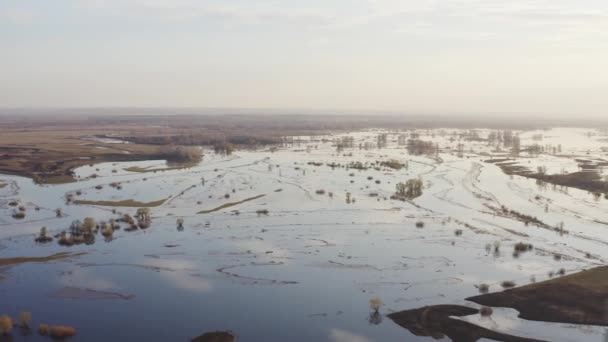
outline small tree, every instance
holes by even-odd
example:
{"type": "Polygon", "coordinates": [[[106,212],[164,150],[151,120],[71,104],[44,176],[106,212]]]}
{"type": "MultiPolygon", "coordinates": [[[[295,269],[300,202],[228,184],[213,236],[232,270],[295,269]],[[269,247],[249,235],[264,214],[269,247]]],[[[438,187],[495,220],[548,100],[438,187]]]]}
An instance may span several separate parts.
{"type": "Polygon", "coordinates": [[[373,311],[377,313],[382,305],[383,305],[383,301],[378,297],[373,297],[375,298],[370,299],[370,307],[373,311]]]}
{"type": "Polygon", "coordinates": [[[82,225],[82,227],[85,231],[90,232],[96,227],[96,223],[94,218],[90,217],[86,217],[83,222],[82,225]]]}
{"type": "Polygon", "coordinates": [[[29,329],[32,316],[31,312],[21,312],[19,316],[21,326],[26,329],[29,329]]]}
{"type": "Polygon", "coordinates": [[[2,315],[1,317],[0,315],[0,329],[4,335],[9,335],[13,327],[13,323],[12,318],[6,315],[2,315]]]}
{"type": "Polygon", "coordinates": [[[150,209],[148,208],[139,208],[136,213],[136,216],[139,221],[149,221],[150,217],[150,209]]]}

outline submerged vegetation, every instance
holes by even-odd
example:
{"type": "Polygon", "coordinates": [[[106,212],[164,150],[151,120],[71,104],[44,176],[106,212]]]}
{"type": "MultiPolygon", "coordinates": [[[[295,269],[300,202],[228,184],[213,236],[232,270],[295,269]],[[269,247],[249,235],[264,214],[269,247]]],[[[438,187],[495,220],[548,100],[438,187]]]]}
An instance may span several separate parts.
{"type": "MultiPolygon", "coordinates": [[[[263,287],[277,287],[294,283],[281,280],[288,272],[309,272],[315,275],[299,285],[303,291],[338,272],[364,296],[362,304],[369,298],[368,323],[378,326],[383,320],[383,296],[390,304],[391,313],[400,302],[420,301],[422,306],[450,294],[454,283],[467,292],[507,296],[514,291],[534,301],[533,291],[523,293],[517,285],[550,277],[560,281],[581,267],[603,262],[601,249],[607,242],[597,233],[603,224],[601,196],[582,200],[563,189],[541,188],[541,183],[504,175],[498,168],[480,161],[514,167],[528,162],[534,178],[549,177],[562,161],[535,161],[545,148],[539,142],[529,146],[531,133],[506,130],[395,129],[360,132],[332,132],[300,137],[277,137],[272,148],[244,152],[244,148],[262,146],[261,139],[248,141],[229,134],[219,134],[202,147],[203,138],[185,127],[183,136],[159,126],[158,131],[147,131],[148,138],[131,138],[140,132],[123,132],[131,142],[162,145],[157,154],[181,165],[153,168],[157,163],[97,165],[98,159],[74,174],[82,181],[56,196],[46,186],[39,202],[26,186],[24,194],[18,193],[17,181],[1,192],[8,194],[3,202],[8,224],[29,229],[26,244],[41,250],[65,249],[54,244],[95,254],[70,269],[61,265],[49,273],[65,282],[79,281],[77,272],[100,265],[113,270],[118,266],[158,272],[163,280],[156,282],[145,277],[151,293],[161,293],[168,282],[180,296],[205,295],[209,288],[207,277],[219,288],[226,279],[236,286],[226,286],[220,295],[232,295],[235,288],[247,296],[263,287]],[[197,164],[204,152],[208,154],[209,165],[197,164]],[[15,213],[28,218],[17,223],[9,218],[15,213]],[[495,273],[483,274],[494,263],[501,266],[495,273]],[[568,208],[568,198],[576,201],[576,207],[568,208]],[[97,242],[104,244],[101,248],[86,247],[97,242]],[[145,202],[162,196],[166,199],[145,202]],[[546,228],[561,234],[547,233],[546,228]],[[374,252],[383,257],[370,257],[374,252]]],[[[439,305],[389,314],[390,318],[416,335],[467,340],[500,337],[507,341],[533,341],[500,334],[453,317],[474,314],[503,317],[501,311],[492,308],[496,303],[526,306],[524,300],[502,297],[485,302],[479,309],[439,305]]],[[[582,285],[576,291],[587,291],[583,304],[567,303],[571,288],[565,286],[542,302],[543,309],[552,305],[571,311],[581,310],[597,321],[598,307],[587,302],[604,295],[601,288],[588,289],[582,285]]],[[[74,327],[39,325],[38,333],[58,339],[76,335],[74,327]]],[[[14,260],[0,259],[0,266],[57,260],[51,257],[14,260]]],[[[345,308],[338,295],[329,302],[328,312],[310,312],[311,317],[327,317],[335,307],[345,308]]],[[[215,332],[192,339],[198,341],[235,337],[230,333],[215,332]]],[[[21,327],[30,327],[31,313],[18,315],[21,327]]],[[[126,286],[134,279],[131,272],[123,272],[126,286]]],[[[111,330],[116,326],[115,317],[108,318],[111,330]]],[[[588,171],[596,164],[582,163],[588,171]]],[[[8,244],[10,253],[18,247],[8,244]]],[[[301,318],[301,308],[294,309],[301,318]]],[[[174,318],[166,324],[175,326],[174,318]]]]}
{"type": "Polygon", "coordinates": [[[392,198],[393,199],[407,200],[411,200],[418,197],[422,195],[423,184],[422,179],[419,178],[415,179],[411,179],[404,183],[401,182],[396,184],[396,191],[392,198]]]}

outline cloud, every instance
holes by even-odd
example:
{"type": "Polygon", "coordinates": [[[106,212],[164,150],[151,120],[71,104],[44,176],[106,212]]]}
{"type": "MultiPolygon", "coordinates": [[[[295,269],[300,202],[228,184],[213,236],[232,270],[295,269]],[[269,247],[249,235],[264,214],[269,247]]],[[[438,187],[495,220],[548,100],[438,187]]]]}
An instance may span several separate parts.
{"type": "Polygon", "coordinates": [[[228,2],[222,1],[196,0],[123,0],[119,1],[103,0],[88,0],[87,5],[96,10],[112,10],[123,15],[131,15],[153,17],[172,20],[189,20],[204,19],[243,24],[257,24],[273,22],[308,23],[321,23],[330,19],[321,11],[310,8],[295,8],[275,2],[267,1],[228,2]]]}
{"type": "Polygon", "coordinates": [[[371,342],[373,341],[364,336],[355,334],[344,330],[336,329],[331,329],[329,335],[330,341],[335,342],[371,342]]]}
{"type": "Polygon", "coordinates": [[[212,291],[213,289],[212,283],[204,278],[200,274],[201,270],[201,266],[194,261],[178,258],[171,259],[160,259],[150,262],[149,260],[145,260],[143,264],[155,267],[159,267],[165,269],[160,271],[160,275],[168,281],[175,287],[179,289],[204,293],[212,291]]]}

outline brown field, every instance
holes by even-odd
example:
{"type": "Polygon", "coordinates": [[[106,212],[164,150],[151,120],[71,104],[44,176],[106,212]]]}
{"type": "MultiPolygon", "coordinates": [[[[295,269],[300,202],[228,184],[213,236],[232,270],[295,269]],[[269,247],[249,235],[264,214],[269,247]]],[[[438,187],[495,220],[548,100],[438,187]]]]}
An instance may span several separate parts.
{"type": "Polygon", "coordinates": [[[74,181],[70,171],[77,167],[90,164],[113,161],[128,161],[158,159],[162,159],[157,146],[133,144],[107,144],[91,140],[92,136],[105,133],[101,130],[49,130],[41,128],[36,130],[12,130],[2,129],[0,136],[0,172],[4,173],[30,177],[41,183],[62,183],[74,181]]]}

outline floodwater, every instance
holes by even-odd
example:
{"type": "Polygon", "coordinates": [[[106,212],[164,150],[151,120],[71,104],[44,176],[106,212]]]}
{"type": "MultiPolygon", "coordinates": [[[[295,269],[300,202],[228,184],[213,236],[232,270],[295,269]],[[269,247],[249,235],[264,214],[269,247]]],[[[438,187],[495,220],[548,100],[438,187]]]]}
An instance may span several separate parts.
{"type": "MultiPolygon", "coordinates": [[[[538,185],[535,180],[505,175],[498,166],[483,161],[507,156],[507,152],[498,152],[486,142],[460,140],[458,130],[419,130],[420,138],[438,143],[442,151],[436,156],[412,156],[398,143],[396,134],[389,133],[386,148],[359,149],[359,144],[376,142],[379,131],[352,132],[356,147],[337,152],[333,140],[340,136],[300,137],[297,144],[272,150],[240,151],[225,157],[205,150],[204,161],[192,168],[152,172],[128,172],[134,166],[150,170],[166,168],[165,161],[106,163],[76,169],[77,183],[39,186],[27,178],[0,175],[7,186],[0,189],[0,257],[45,256],[60,252],[86,252],[72,258],[45,263],[29,263],[0,269],[0,313],[16,317],[20,311],[32,311],[34,324],[71,325],[79,329],[74,341],[184,341],[208,331],[231,330],[243,341],[425,341],[431,338],[414,336],[385,317],[381,322],[370,320],[369,300],[377,296],[383,300],[382,314],[436,304],[458,304],[477,307],[463,298],[478,294],[475,284],[488,283],[491,291],[501,291],[500,282],[508,279],[519,285],[544,280],[561,269],[568,273],[604,264],[608,248],[608,200],[580,190],[538,185]],[[71,221],[93,216],[97,222],[119,217],[118,212],[134,215],[137,208],[66,204],[69,193],[74,200],[151,202],[166,199],[162,205],[151,208],[152,226],[145,230],[115,232],[111,240],[98,235],[94,244],[63,247],[56,243],[38,244],[33,241],[42,225],[53,235],[67,229],[71,221]],[[424,181],[423,195],[408,203],[390,199],[397,183],[419,177],[424,181]],[[399,170],[383,167],[360,170],[326,166],[331,163],[374,162],[394,159],[408,165],[399,170]],[[525,223],[491,210],[502,206],[537,218],[550,227],[563,226],[567,234],[525,223]],[[25,219],[12,218],[11,200],[27,206],[25,219]],[[535,248],[514,258],[513,247],[518,242],[531,243],[535,248]],[[259,196],[264,196],[202,215],[198,213],[259,196]],[[176,226],[177,217],[184,220],[183,229],[176,226]],[[456,151],[459,143],[465,146],[460,157],[456,151]],[[63,217],[56,217],[55,208],[62,208],[63,217]],[[109,184],[120,183],[120,189],[109,184]],[[266,209],[267,215],[256,211],[266,209]]],[[[607,160],[605,136],[596,130],[558,128],[543,132],[545,144],[562,144],[560,155],[522,156],[516,161],[522,165],[547,166],[548,172],[577,171],[576,158],[607,160]]],[[[604,328],[520,320],[513,309],[495,309],[492,318],[466,317],[462,319],[505,333],[554,341],[601,341],[604,328]]],[[[522,146],[537,142],[539,132],[523,132],[522,146]]],[[[46,340],[36,334],[23,338],[15,328],[13,340],[46,340]]]]}

